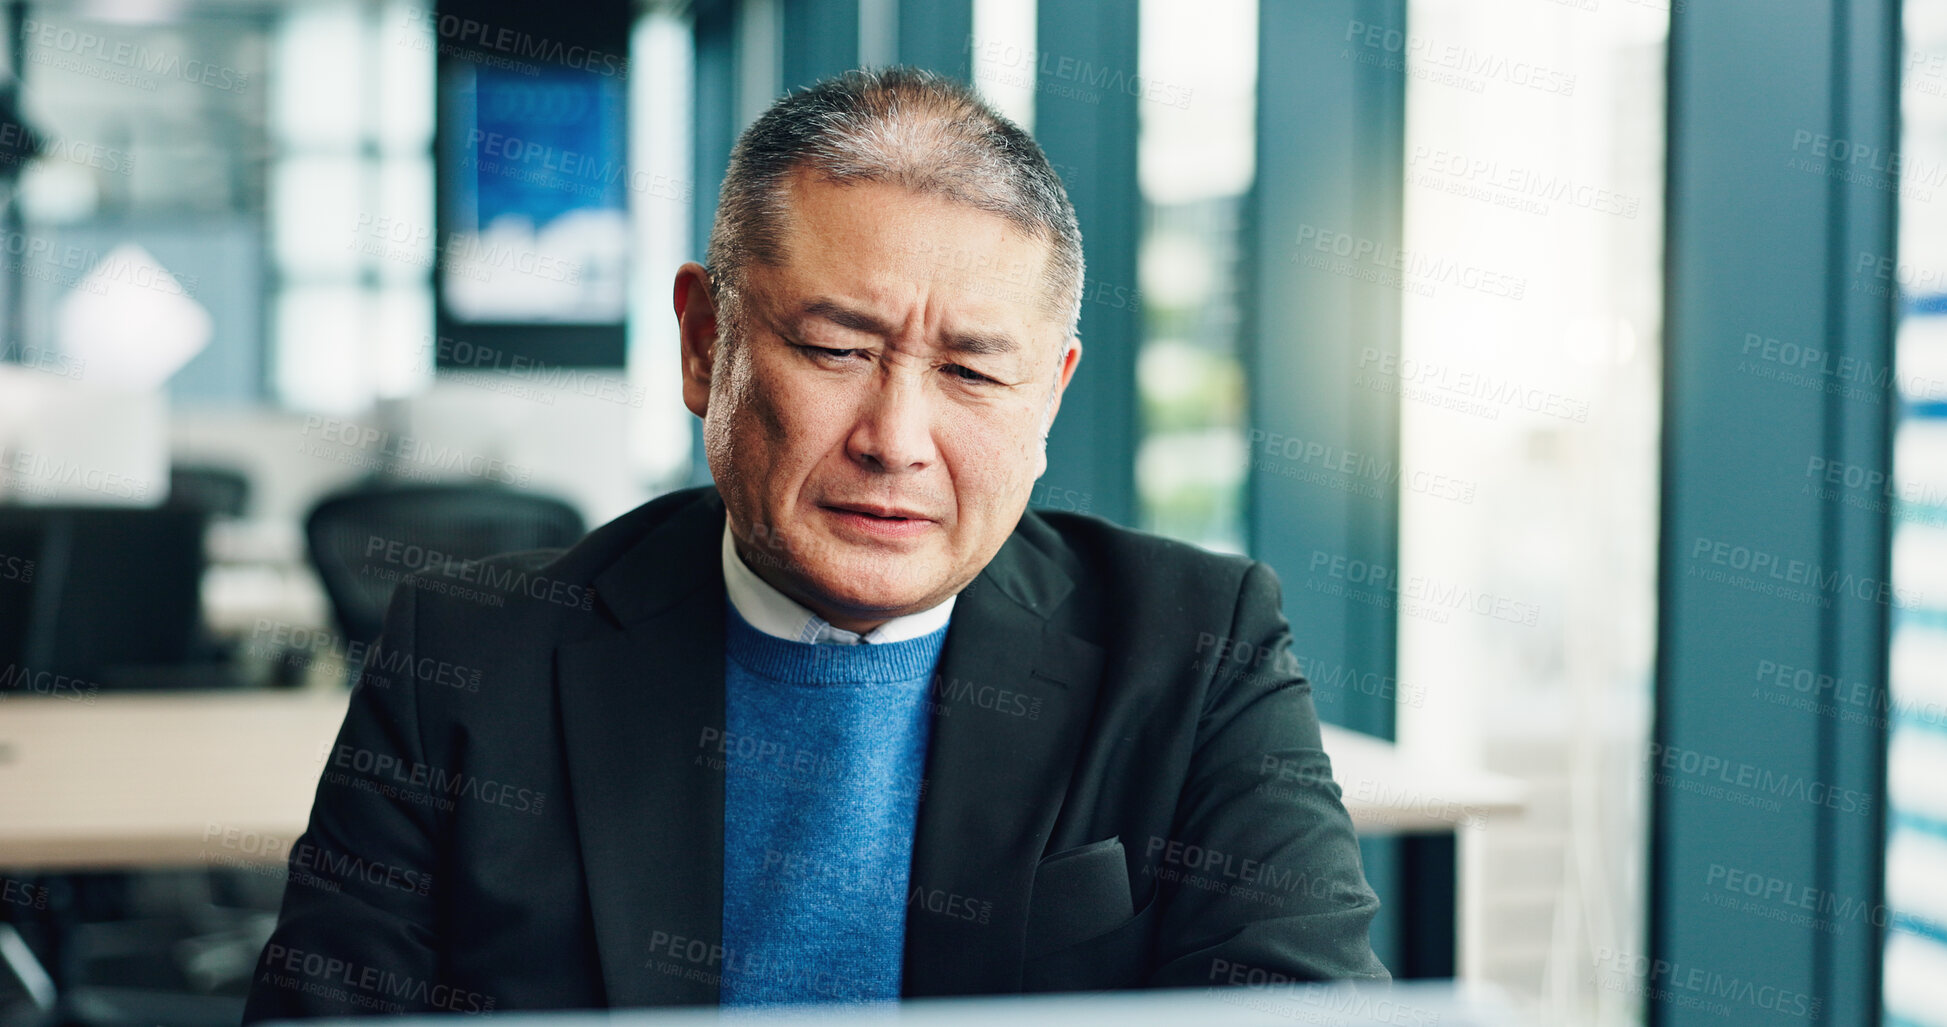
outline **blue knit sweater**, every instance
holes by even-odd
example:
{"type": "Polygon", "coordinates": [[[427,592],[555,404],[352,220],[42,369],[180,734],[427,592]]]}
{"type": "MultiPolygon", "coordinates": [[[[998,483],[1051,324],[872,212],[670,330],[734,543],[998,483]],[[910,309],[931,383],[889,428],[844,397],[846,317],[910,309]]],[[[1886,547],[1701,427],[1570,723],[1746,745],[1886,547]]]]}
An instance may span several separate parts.
{"type": "Polygon", "coordinates": [[[724,834],[723,965],[719,1001],[725,1005],[896,1000],[900,992],[909,869],[929,731],[929,686],[944,643],[947,628],[911,640],[870,644],[809,644],[777,638],[753,628],[726,602],[726,781],[724,834]]]}

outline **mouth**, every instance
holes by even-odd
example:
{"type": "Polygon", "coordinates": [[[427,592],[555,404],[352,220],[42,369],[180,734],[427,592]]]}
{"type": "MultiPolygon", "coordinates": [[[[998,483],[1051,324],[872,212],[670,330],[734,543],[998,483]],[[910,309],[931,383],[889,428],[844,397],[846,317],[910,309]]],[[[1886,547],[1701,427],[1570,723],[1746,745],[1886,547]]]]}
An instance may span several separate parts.
{"type": "Polygon", "coordinates": [[[930,521],[933,520],[917,512],[905,508],[881,506],[869,504],[826,504],[826,508],[841,513],[855,514],[879,520],[892,521],[930,521]]]}
{"type": "Polygon", "coordinates": [[[937,522],[918,511],[907,508],[870,504],[839,503],[820,506],[842,524],[860,533],[879,538],[906,538],[921,534],[937,522]]]}

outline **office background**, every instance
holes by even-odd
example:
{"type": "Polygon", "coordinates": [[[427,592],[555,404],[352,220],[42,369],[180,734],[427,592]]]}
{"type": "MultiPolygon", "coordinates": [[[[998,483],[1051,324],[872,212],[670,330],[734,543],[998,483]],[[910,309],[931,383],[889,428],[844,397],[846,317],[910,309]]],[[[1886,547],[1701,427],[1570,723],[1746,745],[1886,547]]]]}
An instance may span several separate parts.
{"type": "MultiPolygon", "coordinates": [[[[1394,743],[1400,759],[1519,782],[1521,801],[1483,817],[1439,777],[1345,781],[1350,800],[1459,811],[1453,832],[1368,837],[1367,872],[1386,905],[1374,944],[1398,974],[1494,981],[1546,1023],[1947,1023],[1947,318],[1947,5],[1934,0],[944,0],[743,0],[555,5],[314,0],[79,0],[5,6],[14,116],[3,119],[5,361],[0,363],[0,640],[11,703],[204,688],[340,691],[370,632],[355,593],[421,557],[334,551],[329,516],[379,518],[431,555],[426,507],[373,514],[373,494],[461,504],[477,522],[445,548],[574,535],[664,491],[707,480],[693,420],[680,404],[669,283],[677,263],[701,255],[734,137],[781,92],[854,66],[910,63],[968,79],[1038,138],[1068,186],[1086,239],[1085,359],[1064,403],[1035,505],[1089,513],[1271,563],[1323,718],[1394,743]]],[[[64,1012],[94,1022],[219,1021],[282,879],[230,866],[220,829],[200,865],[126,875],[6,867],[5,917],[59,990],[109,996],[64,1012]]]]}

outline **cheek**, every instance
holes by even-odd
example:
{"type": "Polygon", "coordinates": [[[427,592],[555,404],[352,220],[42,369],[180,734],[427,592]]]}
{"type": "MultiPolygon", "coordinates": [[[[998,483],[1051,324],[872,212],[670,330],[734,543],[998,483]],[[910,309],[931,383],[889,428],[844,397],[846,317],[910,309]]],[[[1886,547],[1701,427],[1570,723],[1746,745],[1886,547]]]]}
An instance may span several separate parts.
{"type": "Polygon", "coordinates": [[[960,505],[965,509],[979,509],[1004,513],[1023,503],[1040,471],[1041,439],[1033,424],[1020,417],[996,418],[971,417],[952,425],[943,433],[960,505]]]}
{"type": "Polygon", "coordinates": [[[754,372],[747,383],[742,409],[746,410],[749,427],[769,449],[776,450],[791,435],[785,412],[792,409],[791,397],[784,392],[785,385],[777,381],[776,376],[754,372]]]}
{"type": "Polygon", "coordinates": [[[744,380],[738,410],[740,445],[773,472],[815,462],[843,413],[832,396],[805,387],[774,368],[757,368],[744,380]]]}

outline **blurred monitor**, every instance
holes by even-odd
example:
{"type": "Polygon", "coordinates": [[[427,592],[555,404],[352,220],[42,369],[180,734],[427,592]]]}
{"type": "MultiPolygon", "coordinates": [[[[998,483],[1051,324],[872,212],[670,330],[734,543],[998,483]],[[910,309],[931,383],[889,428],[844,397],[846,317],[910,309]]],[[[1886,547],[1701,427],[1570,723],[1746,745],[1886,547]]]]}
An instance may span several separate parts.
{"type": "MultiPolygon", "coordinates": [[[[461,340],[475,356],[484,351],[548,363],[584,366],[621,366],[627,305],[629,220],[625,80],[585,69],[536,65],[505,67],[472,61],[446,60],[440,71],[438,119],[439,243],[436,283],[441,335],[461,340]]],[[[452,366],[446,347],[441,348],[441,366],[452,366]]]]}

